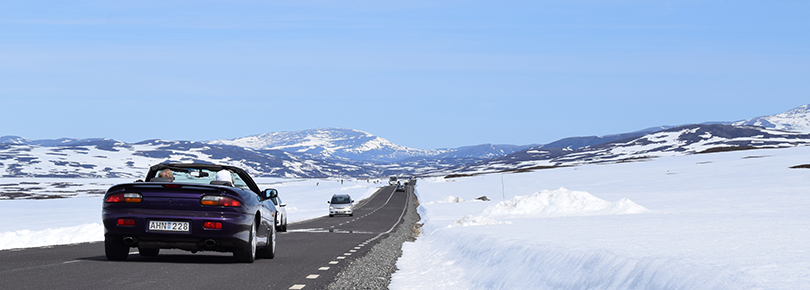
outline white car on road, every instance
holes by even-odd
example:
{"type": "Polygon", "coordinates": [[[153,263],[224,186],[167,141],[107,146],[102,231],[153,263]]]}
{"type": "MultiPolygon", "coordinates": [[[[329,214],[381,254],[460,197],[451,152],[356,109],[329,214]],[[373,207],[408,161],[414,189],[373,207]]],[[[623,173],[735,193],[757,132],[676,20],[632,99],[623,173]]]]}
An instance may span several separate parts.
{"type": "Polygon", "coordinates": [[[336,194],[332,196],[331,201],[326,202],[330,204],[329,209],[329,216],[332,217],[338,214],[342,214],[346,215],[353,216],[353,206],[354,200],[347,194],[336,194]]]}
{"type": "Polygon", "coordinates": [[[267,189],[270,193],[271,198],[270,199],[275,206],[277,211],[276,210],[275,226],[277,231],[282,232],[287,232],[287,221],[286,204],[282,202],[280,198],[276,189],[267,189]]]}

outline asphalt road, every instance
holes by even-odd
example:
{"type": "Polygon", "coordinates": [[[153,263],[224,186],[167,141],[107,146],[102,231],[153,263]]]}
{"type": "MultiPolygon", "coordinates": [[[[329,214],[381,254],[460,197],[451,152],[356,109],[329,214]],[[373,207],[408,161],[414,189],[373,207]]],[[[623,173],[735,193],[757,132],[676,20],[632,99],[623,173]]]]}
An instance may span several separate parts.
{"type": "MultiPolygon", "coordinates": [[[[162,250],[158,257],[142,257],[136,254],[137,248],[132,248],[128,260],[119,262],[108,261],[105,257],[103,242],[14,250],[0,251],[0,289],[207,289],[324,289],[349,262],[366,254],[371,246],[399,223],[407,204],[408,193],[395,191],[395,187],[388,186],[380,189],[370,198],[358,204],[353,217],[346,216],[324,217],[289,225],[288,232],[278,233],[275,259],[258,259],[253,264],[235,263],[231,253],[204,252],[192,253],[179,250],[162,250]]],[[[324,201],[324,214],[327,205],[324,201]]]]}

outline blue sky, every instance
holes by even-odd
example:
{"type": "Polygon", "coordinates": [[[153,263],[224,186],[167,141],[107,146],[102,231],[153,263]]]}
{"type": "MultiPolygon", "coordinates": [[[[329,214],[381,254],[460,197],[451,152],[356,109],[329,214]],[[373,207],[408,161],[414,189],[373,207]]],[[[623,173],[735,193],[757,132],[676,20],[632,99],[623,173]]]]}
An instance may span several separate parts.
{"type": "Polygon", "coordinates": [[[331,127],[363,130],[408,147],[431,149],[490,143],[503,144],[547,143],[565,137],[622,133],[654,126],[737,120],[779,113],[810,102],[810,1],[562,1],[14,1],[0,8],[0,135],[16,135],[32,139],[107,137],[129,142],[158,138],[172,140],[205,140],[242,137],[261,133],[331,127]]]}

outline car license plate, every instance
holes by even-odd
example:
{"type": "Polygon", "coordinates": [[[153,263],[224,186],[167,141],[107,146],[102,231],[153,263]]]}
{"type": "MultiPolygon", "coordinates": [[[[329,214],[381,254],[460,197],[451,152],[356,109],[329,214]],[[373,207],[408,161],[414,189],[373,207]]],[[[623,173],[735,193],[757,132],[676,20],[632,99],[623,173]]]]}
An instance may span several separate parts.
{"type": "Polygon", "coordinates": [[[160,231],[181,232],[189,232],[189,222],[167,221],[149,221],[149,231],[160,231]]]}

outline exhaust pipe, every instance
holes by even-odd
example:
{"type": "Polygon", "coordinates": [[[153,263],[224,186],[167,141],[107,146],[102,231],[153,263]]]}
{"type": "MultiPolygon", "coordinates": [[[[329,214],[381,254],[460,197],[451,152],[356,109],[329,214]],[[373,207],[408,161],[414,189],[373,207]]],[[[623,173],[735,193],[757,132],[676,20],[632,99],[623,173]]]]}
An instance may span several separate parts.
{"type": "Polygon", "coordinates": [[[133,237],[124,237],[123,240],[124,244],[129,245],[133,245],[137,243],[137,239],[133,237]]]}
{"type": "Polygon", "coordinates": [[[212,239],[209,239],[204,241],[204,245],[208,247],[214,247],[217,243],[216,241],[212,239]]]}

